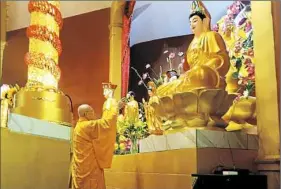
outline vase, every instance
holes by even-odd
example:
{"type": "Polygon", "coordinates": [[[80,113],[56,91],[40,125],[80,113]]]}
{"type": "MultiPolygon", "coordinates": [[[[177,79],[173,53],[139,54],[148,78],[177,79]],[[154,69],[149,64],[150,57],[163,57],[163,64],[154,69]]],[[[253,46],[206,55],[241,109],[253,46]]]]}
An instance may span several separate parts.
{"type": "Polygon", "coordinates": [[[1,127],[7,127],[8,117],[9,105],[9,101],[10,100],[5,99],[1,100],[1,127]]]}
{"type": "Polygon", "coordinates": [[[131,138],[131,143],[130,152],[131,154],[135,154],[138,153],[138,140],[134,138],[132,140],[131,138]]]}

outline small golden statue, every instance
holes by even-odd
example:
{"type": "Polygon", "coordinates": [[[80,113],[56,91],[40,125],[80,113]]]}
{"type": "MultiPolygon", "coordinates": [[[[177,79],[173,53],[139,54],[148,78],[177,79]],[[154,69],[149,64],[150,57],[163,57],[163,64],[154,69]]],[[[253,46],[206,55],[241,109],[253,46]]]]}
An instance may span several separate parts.
{"type": "Polygon", "coordinates": [[[230,64],[229,56],[223,39],[219,33],[210,30],[211,16],[201,1],[193,1],[192,4],[190,17],[190,24],[194,37],[186,53],[186,61],[184,64],[184,70],[187,71],[177,79],[165,83],[157,88],[156,92],[159,99],[159,103],[153,103],[152,106],[157,110],[156,115],[167,121],[162,125],[170,130],[176,130],[190,127],[197,128],[211,126],[221,121],[220,117],[226,113],[236,95],[228,95],[226,91],[225,92],[226,84],[225,77],[229,70],[230,64]]]}
{"type": "Polygon", "coordinates": [[[135,97],[135,93],[133,91],[129,91],[126,96],[129,101],[126,105],[125,108],[124,113],[124,117],[125,121],[131,125],[133,125],[139,122],[139,109],[138,102],[134,99],[135,97]]]}
{"type": "Polygon", "coordinates": [[[154,103],[159,104],[159,99],[157,95],[156,94],[156,87],[155,83],[150,81],[147,86],[148,86],[148,90],[149,100],[147,103],[143,98],[143,101],[145,113],[146,120],[150,135],[151,134],[157,135],[161,135],[163,134],[162,125],[162,121],[160,117],[156,115],[156,111],[154,107],[151,105],[154,103]]]}
{"type": "Polygon", "coordinates": [[[116,100],[116,99],[112,98],[114,97],[114,92],[117,87],[118,86],[111,83],[102,83],[103,87],[103,94],[106,99],[106,100],[103,106],[103,111],[108,110],[111,108],[109,107],[116,106],[114,107],[118,108],[118,104],[116,100]]]}
{"type": "Polygon", "coordinates": [[[250,130],[258,129],[255,126],[257,125],[256,114],[256,97],[253,97],[250,96],[246,97],[241,97],[233,102],[233,104],[222,118],[224,121],[228,123],[228,125],[226,128],[227,131],[236,131],[244,129],[245,131],[250,130]]]}

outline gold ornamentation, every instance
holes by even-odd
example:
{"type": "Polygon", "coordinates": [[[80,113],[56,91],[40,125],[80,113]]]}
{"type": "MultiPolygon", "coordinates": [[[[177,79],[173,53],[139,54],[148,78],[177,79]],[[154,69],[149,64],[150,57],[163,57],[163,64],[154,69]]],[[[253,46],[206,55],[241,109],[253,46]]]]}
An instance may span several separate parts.
{"type": "Polygon", "coordinates": [[[242,97],[237,100],[234,101],[233,104],[225,114],[222,118],[224,120],[228,123],[229,123],[227,127],[226,128],[227,131],[235,131],[243,129],[248,129],[252,128],[257,125],[256,124],[257,120],[256,119],[256,98],[254,97],[242,97]]]}
{"type": "Polygon", "coordinates": [[[31,13],[31,24],[27,30],[27,35],[29,38],[29,53],[25,56],[25,61],[28,65],[28,80],[24,89],[18,92],[15,98],[15,105],[11,112],[42,120],[58,123],[58,124],[72,126],[72,112],[70,99],[58,89],[58,82],[60,78],[60,70],[58,66],[58,58],[62,50],[61,47],[61,43],[59,37],[59,26],[62,26],[61,14],[59,11],[59,1],[30,1],[29,5],[29,9],[31,13]]]}
{"type": "Polygon", "coordinates": [[[61,75],[60,69],[56,64],[54,60],[50,58],[48,58],[42,53],[26,53],[24,60],[27,65],[33,66],[40,69],[48,71],[58,80],[60,79],[60,73],[61,75]]]}
{"type": "Polygon", "coordinates": [[[210,13],[208,11],[202,2],[203,1],[201,1],[195,0],[197,1],[193,1],[191,7],[191,14],[194,14],[199,12],[204,15],[210,19],[211,19],[210,13]]]}
{"type": "Polygon", "coordinates": [[[230,65],[229,56],[222,38],[219,33],[210,30],[210,19],[211,17],[206,8],[201,1],[193,1],[192,6],[191,16],[190,18],[192,30],[194,34],[194,38],[190,44],[186,54],[186,62],[184,67],[190,68],[177,79],[164,84],[158,87],[156,92],[160,99],[158,103],[152,103],[157,113],[157,115],[168,121],[163,126],[167,129],[171,128],[176,129],[188,127],[204,127],[213,125],[218,122],[220,122],[220,118],[227,110],[236,96],[234,95],[228,95],[225,91],[226,82],[225,81],[225,75],[227,74],[230,65]],[[201,19],[202,14],[206,17],[201,19]]]}
{"type": "Polygon", "coordinates": [[[35,38],[46,42],[50,42],[57,51],[59,55],[60,55],[62,51],[61,42],[58,36],[55,32],[50,31],[46,26],[30,25],[27,29],[26,33],[28,38],[35,38]]]}
{"type": "Polygon", "coordinates": [[[187,127],[200,128],[214,125],[214,121],[218,122],[220,117],[225,114],[236,96],[234,95],[228,95],[224,90],[218,89],[197,89],[192,91],[183,93],[178,93],[172,96],[161,97],[158,102],[151,103],[151,106],[154,107],[157,116],[161,117],[163,120],[167,120],[163,126],[166,130],[181,130],[187,127]]]}
{"type": "Polygon", "coordinates": [[[157,114],[155,107],[152,106],[152,104],[159,104],[159,98],[156,94],[156,87],[155,83],[150,81],[148,84],[147,84],[149,97],[150,97],[148,102],[146,102],[143,98],[143,101],[145,113],[146,120],[148,128],[150,134],[158,135],[162,135],[163,134],[162,125],[162,120],[160,116],[158,115],[157,114]]]}
{"type": "Polygon", "coordinates": [[[30,1],[28,7],[31,14],[31,25],[27,29],[26,33],[29,38],[30,42],[29,49],[29,55],[25,55],[30,58],[29,59],[28,63],[30,63],[28,66],[28,80],[27,87],[33,87],[37,85],[37,87],[45,87],[49,88],[51,87],[57,89],[60,75],[59,67],[53,64],[58,64],[58,58],[62,51],[61,42],[59,38],[59,30],[62,25],[62,21],[61,14],[59,10],[59,2],[47,1],[30,1]]]}
{"type": "Polygon", "coordinates": [[[59,26],[60,30],[62,28],[63,22],[62,18],[61,13],[57,7],[45,1],[30,1],[28,5],[28,9],[30,13],[35,12],[41,12],[45,14],[49,14],[55,18],[55,20],[59,26]]]}
{"type": "Polygon", "coordinates": [[[9,101],[8,99],[4,99],[2,100],[1,98],[1,127],[7,127],[8,116],[9,106],[9,101]]]}
{"type": "Polygon", "coordinates": [[[72,125],[72,116],[70,104],[68,97],[63,94],[57,92],[53,92],[45,90],[27,90],[25,88],[17,93],[15,97],[15,103],[14,107],[11,111],[18,114],[34,118],[51,122],[59,123],[59,124],[63,123],[63,125],[72,125]]]}

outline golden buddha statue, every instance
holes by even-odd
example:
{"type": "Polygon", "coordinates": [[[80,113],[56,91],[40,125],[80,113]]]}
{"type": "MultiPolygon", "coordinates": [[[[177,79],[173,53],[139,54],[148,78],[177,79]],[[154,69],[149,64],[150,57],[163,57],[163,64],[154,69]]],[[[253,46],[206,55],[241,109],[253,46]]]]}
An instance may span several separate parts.
{"type": "Polygon", "coordinates": [[[186,53],[186,61],[184,65],[185,72],[182,76],[175,80],[162,85],[157,88],[157,94],[161,97],[189,91],[196,89],[216,89],[218,88],[225,89],[226,84],[225,81],[225,76],[229,70],[230,64],[229,56],[223,39],[219,33],[210,30],[210,23],[211,17],[209,13],[201,1],[193,1],[192,4],[191,13],[189,17],[191,29],[194,34],[194,37],[186,53]]]}
{"type": "Polygon", "coordinates": [[[148,89],[149,101],[147,102],[143,99],[144,108],[145,112],[146,121],[149,131],[150,134],[158,135],[162,135],[163,134],[162,125],[162,121],[160,117],[156,115],[156,111],[154,107],[153,108],[152,103],[156,103],[159,104],[159,99],[156,95],[156,86],[154,82],[150,81],[147,86],[148,86],[148,89]]]}
{"type": "Polygon", "coordinates": [[[124,114],[125,121],[131,125],[133,125],[139,122],[139,109],[138,102],[134,99],[135,97],[135,93],[132,91],[131,91],[127,93],[127,98],[129,101],[126,105],[125,107],[124,114]]]}

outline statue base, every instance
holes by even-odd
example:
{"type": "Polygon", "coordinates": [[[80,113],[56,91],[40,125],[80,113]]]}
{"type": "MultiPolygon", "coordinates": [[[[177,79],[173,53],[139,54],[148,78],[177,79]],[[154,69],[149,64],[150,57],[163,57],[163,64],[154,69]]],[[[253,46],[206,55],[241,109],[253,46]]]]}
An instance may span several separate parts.
{"type": "Polygon", "coordinates": [[[61,125],[70,126],[72,125],[72,115],[71,111],[70,104],[68,97],[62,94],[56,92],[48,91],[43,91],[31,90],[23,89],[16,94],[15,99],[15,103],[14,108],[10,112],[14,113],[34,118],[47,121],[56,123],[61,125]]]}
{"type": "Polygon", "coordinates": [[[215,130],[209,130],[203,127],[202,129],[190,129],[179,132],[171,133],[160,136],[151,135],[144,139],[140,140],[140,153],[161,151],[182,149],[187,148],[214,148],[233,149],[254,150],[258,150],[258,135],[250,135],[243,132],[231,132],[215,130]]]}
{"type": "Polygon", "coordinates": [[[105,179],[107,188],[112,189],[116,188],[123,189],[142,189],[153,188],[170,189],[174,188],[181,189],[192,189],[194,180],[191,174],[210,174],[219,166],[230,168],[237,167],[235,168],[246,169],[255,172],[256,168],[254,161],[258,153],[258,139],[256,135],[250,135],[240,132],[235,132],[231,133],[223,131],[215,131],[191,129],[188,131],[181,132],[160,136],[154,136],[152,135],[147,138],[140,141],[140,149],[141,153],[126,155],[117,155],[113,157],[112,168],[105,170],[105,179]]]}

